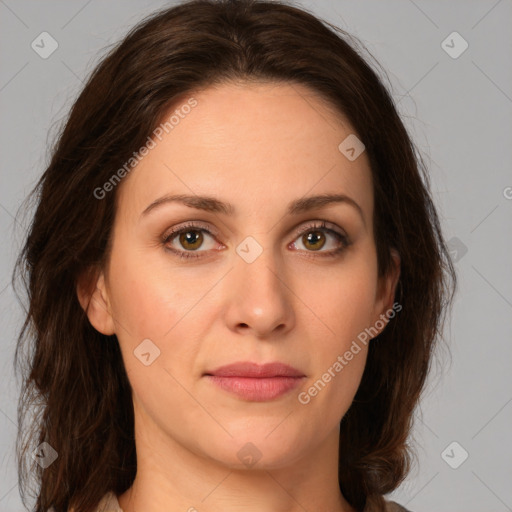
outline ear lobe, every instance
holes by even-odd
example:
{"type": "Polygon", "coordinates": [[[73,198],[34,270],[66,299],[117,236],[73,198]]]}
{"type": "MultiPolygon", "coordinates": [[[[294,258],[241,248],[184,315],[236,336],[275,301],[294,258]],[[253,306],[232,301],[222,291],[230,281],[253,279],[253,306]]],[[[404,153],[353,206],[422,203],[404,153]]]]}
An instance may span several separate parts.
{"type": "Polygon", "coordinates": [[[105,335],[111,335],[115,334],[115,328],[103,271],[98,271],[94,269],[90,269],[79,277],[76,288],[78,299],[82,308],[88,316],[90,322],[96,330],[105,335]]]}

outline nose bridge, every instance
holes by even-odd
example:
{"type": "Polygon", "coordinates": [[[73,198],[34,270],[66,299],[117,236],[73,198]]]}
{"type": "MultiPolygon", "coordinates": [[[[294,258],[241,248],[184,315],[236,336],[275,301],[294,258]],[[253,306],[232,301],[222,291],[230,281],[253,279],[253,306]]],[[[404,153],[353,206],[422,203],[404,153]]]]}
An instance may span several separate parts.
{"type": "Polygon", "coordinates": [[[228,320],[232,328],[243,325],[253,329],[257,335],[267,334],[277,327],[283,325],[290,327],[293,317],[289,293],[284,275],[280,275],[283,271],[279,259],[271,249],[265,248],[255,237],[249,236],[236,247],[235,267],[230,274],[230,303],[228,307],[228,320]]]}
{"type": "Polygon", "coordinates": [[[252,294],[274,294],[281,295],[282,291],[279,289],[282,283],[277,277],[280,267],[279,263],[272,250],[262,248],[260,253],[250,242],[243,242],[237,249],[236,271],[241,281],[242,289],[250,290],[252,294]]]}

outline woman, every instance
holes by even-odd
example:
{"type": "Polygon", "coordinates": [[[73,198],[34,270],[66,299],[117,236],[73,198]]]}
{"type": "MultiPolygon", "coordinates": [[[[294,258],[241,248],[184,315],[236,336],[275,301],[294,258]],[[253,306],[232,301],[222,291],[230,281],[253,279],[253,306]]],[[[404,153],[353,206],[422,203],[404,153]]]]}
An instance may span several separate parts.
{"type": "Polygon", "coordinates": [[[428,188],[428,177],[389,95],[377,75],[345,40],[349,36],[301,9],[275,2],[198,0],[157,12],[134,29],[99,63],[73,107],[55,147],[51,161],[36,188],[38,203],[31,229],[17,267],[26,276],[29,310],[18,342],[17,361],[23,342],[32,342],[19,419],[30,423],[32,437],[20,426],[19,463],[23,483],[33,471],[38,479],[36,511],[74,511],[283,510],[376,511],[407,510],[383,497],[398,487],[410,468],[409,432],[447,307],[455,289],[455,276],[428,188]],[[35,421],[27,412],[40,404],[35,421]]]}

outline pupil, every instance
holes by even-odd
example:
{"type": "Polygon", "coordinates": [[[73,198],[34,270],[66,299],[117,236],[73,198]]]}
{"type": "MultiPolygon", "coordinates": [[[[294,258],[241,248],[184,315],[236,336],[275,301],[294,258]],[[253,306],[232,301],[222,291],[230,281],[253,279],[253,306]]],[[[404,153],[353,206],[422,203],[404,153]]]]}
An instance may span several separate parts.
{"type": "MultiPolygon", "coordinates": [[[[309,244],[310,243],[312,242],[314,244],[318,242],[321,235],[322,237],[323,233],[321,232],[310,232],[306,237],[306,238],[309,244]]],[[[323,243],[318,247],[314,248],[314,250],[318,250],[318,249],[323,247],[324,244],[323,243]]]]}
{"type": "Polygon", "coordinates": [[[187,245],[195,245],[195,247],[190,247],[188,248],[195,249],[200,245],[201,241],[201,236],[196,233],[200,233],[197,231],[189,231],[185,233],[182,233],[181,237],[182,239],[180,240],[182,244],[187,245]]]}

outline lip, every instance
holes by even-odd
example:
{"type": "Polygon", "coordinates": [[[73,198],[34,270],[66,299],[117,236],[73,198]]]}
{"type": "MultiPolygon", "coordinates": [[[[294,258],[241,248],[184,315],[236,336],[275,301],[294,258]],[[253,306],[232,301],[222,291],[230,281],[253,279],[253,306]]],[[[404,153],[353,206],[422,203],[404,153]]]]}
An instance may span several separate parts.
{"type": "Polygon", "coordinates": [[[305,375],[297,369],[289,365],[278,362],[273,362],[264,364],[260,364],[247,361],[249,362],[238,362],[222,366],[214,370],[204,373],[207,375],[222,377],[242,377],[259,378],[282,377],[304,377],[305,375]]]}
{"type": "Polygon", "coordinates": [[[278,362],[274,362],[261,365],[253,362],[240,362],[219,367],[212,371],[208,371],[204,375],[207,379],[224,390],[250,401],[268,401],[279,397],[287,393],[299,385],[306,376],[302,372],[291,366],[278,362]]]}

